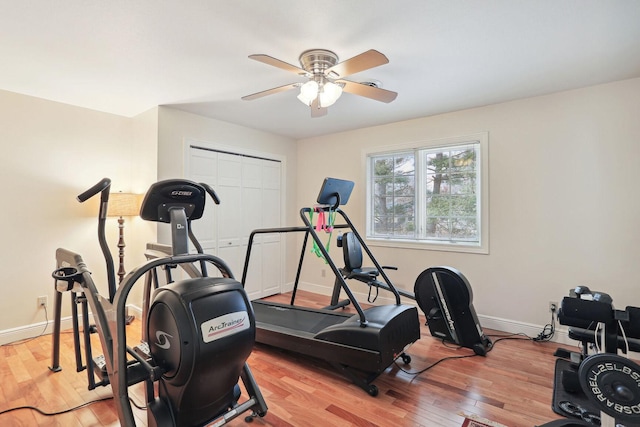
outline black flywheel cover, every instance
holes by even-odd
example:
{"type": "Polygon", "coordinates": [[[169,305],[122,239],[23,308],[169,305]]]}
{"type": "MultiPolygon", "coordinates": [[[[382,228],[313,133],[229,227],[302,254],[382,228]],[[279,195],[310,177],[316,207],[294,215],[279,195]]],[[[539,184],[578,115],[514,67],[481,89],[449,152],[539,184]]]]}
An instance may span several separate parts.
{"type": "Polygon", "coordinates": [[[640,366],[631,360],[615,354],[602,353],[590,356],[581,363],[578,373],[582,389],[591,401],[598,405],[599,409],[617,420],[636,423],[640,422],[640,366]]]}

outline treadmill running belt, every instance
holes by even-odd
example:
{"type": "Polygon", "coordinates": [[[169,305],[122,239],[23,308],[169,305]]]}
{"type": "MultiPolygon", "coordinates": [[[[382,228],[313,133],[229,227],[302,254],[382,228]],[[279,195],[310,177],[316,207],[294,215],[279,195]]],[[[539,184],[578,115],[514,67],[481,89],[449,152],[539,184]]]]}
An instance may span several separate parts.
{"type": "Polygon", "coordinates": [[[329,315],[322,313],[312,311],[300,310],[293,308],[289,308],[277,305],[272,305],[261,303],[256,303],[254,300],[253,305],[256,321],[275,326],[290,328],[314,334],[324,329],[329,326],[340,323],[351,317],[351,315],[329,315]]]}

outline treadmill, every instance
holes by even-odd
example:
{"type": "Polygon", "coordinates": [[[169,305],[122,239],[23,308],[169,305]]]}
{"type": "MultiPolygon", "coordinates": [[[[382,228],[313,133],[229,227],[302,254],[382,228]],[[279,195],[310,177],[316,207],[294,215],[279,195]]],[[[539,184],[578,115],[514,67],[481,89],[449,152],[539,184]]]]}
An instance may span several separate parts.
{"type": "Polygon", "coordinates": [[[350,220],[340,207],[348,202],[354,183],[349,181],[326,177],[317,199],[318,205],[301,209],[300,214],[304,227],[273,228],[255,230],[250,234],[242,279],[242,283],[246,286],[253,240],[257,234],[303,232],[305,236],[294,288],[294,293],[290,305],[261,300],[252,301],[256,322],[256,342],[325,360],[338,371],[372,396],[378,395],[378,387],[371,383],[398,358],[409,364],[412,359],[403,351],[420,338],[420,326],[416,307],[400,304],[400,295],[392,284],[388,289],[395,296],[395,304],[374,306],[366,309],[362,308],[346,283],[340,271],[325,248],[309,218],[310,214],[334,213],[341,216],[346,223],[332,226],[336,228],[354,228],[350,220]],[[357,313],[349,314],[327,309],[315,309],[294,305],[295,294],[309,235],[313,239],[357,313]]]}

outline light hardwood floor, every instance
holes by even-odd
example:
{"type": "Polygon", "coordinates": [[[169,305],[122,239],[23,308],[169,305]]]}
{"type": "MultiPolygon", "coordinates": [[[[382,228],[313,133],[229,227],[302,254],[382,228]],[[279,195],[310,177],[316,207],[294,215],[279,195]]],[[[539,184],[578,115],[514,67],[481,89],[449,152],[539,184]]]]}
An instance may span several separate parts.
{"type": "MultiPolygon", "coordinates": [[[[511,427],[531,427],[559,418],[551,409],[555,343],[538,343],[527,340],[505,340],[497,342],[488,356],[447,360],[419,375],[413,374],[445,357],[472,354],[469,349],[447,346],[432,337],[423,322],[421,338],[408,351],[412,358],[411,366],[393,365],[375,381],[380,390],[378,397],[372,397],[334,371],[324,362],[260,345],[256,346],[248,361],[269,407],[267,415],[254,421],[253,426],[410,426],[459,427],[465,418],[460,414],[475,414],[511,427]]],[[[110,386],[88,391],[86,385],[86,373],[76,373],[71,334],[63,333],[61,363],[63,370],[56,374],[49,370],[51,346],[51,336],[43,336],[27,342],[0,347],[0,411],[29,404],[47,412],[57,412],[98,399],[111,397],[110,386]]],[[[31,410],[14,411],[0,415],[0,426],[118,426],[112,400],[107,400],[50,418],[31,410]]],[[[297,303],[310,306],[322,306],[328,297],[299,291],[297,303]]],[[[131,393],[138,403],[144,403],[141,389],[138,384],[131,393]]],[[[133,409],[141,426],[146,424],[144,410],[133,409]]],[[[234,426],[246,425],[241,417],[228,424],[234,426]]],[[[288,302],[288,295],[272,297],[282,302],[288,302]]],[[[141,324],[136,320],[129,328],[134,332],[141,324]]],[[[485,330],[490,335],[503,333],[485,330]]]]}

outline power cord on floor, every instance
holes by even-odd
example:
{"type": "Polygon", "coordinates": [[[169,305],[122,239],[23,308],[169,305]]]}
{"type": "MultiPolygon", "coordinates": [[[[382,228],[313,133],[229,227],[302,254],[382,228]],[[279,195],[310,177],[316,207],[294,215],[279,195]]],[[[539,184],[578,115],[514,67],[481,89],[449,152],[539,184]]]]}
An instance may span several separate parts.
{"type": "MultiPolygon", "coordinates": [[[[530,337],[523,333],[517,333],[506,335],[486,335],[489,337],[493,337],[498,338],[493,341],[491,346],[488,348],[487,353],[491,351],[495,346],[496,343],[506,340],[524,340],[536,342],[546,342],[551,340],[555,333],[555,310],[551,310],[551,323],[544,326],[542,331],[535,337],[530,337]]],[[[449,360],[467,358],[479,356],[479,354],[474,353],[466,355],[445,357],[418,371],[410,371],[406,370],[395,361],[396,366],[404,373],[415,376],[414,378],[443,362],[449,360]]],[[[450,345],[443,339],[442,343],[445,347],[458,349],[463,348],[462,346],[454,347],[450,345]]]]}
{"type": "Polygon", "coordinates": [[[467,358],[478,356],[476,353],[473,354],[457,356],[451,356],[443,358],[424,368],[419,371],[415,372],[407,371],[401,367],[399,366],[400,369],[404,372],[408,374],[417,376],[423,373],[441,363],[448,360],[467,358]]]}
{"type": "MultiPolygon", "coordinates": [[[[414,378],[423,373],[431,369],[439,364],[448,360],[467,358],[478,356],[478,354],[474,353],[472,354],[457,356],[451,356],[445,357],[418,371],[408,371],[398,364],[397,359],[394,364],[403,372],[410,375],[414,375],[414,378]]],[[[442,340],[443,345],[447,346],[446,345],[444,340],[442,340]]],[[[462,348],[461,346],[457,348],[462,348]]]]}
{"type": "Polygon", "coordinates": [[[63,414],[77,410],[92,404],[108,400],[113,399],[113,396],[106,397],[87,402],[71,408],[56,412],[50,413],[44,411],[36,407],[32,406],[24,406],[16,407],[0,411],[0,415],[19,410],[29,409],[37,412],[44,416],[54,416],[63,414]]]}
{"type": "Polygon", "coordinates": [[[537,337],[532,339],[533,341],[540,342],[546,342],[550,341],[553,337],[555,333],[555,307],[551,311],[551,321],[549,324],[545,325],[543,329],[537,337]]]}
{"type": "MultiPolygon", "coordinates": [[[[35,411],[44,416],[56,416],[77,410],[92,404],[113,399],[113,396],[109,396],[102,398],[86,402],[74,407],[56,412],[49,413],[33,406],[21,406],[7,409],[0,412],[0,416],[7,413],[19,410],[23,410],[26,409],[35,411]]],[[[46,305],[42,305],[45,311],[45,325],[42,331],[36,336],[11,343],[5,344],[0,347],[8,347],[23,344],[39,338],[45,334],[48,324],[48,313],[46,305]]],[[[132,405],[141,410],[145,410],[146,406],[137,404],[133,399],[129,398],[132,405]]]]}
{"type": "Polygon", "coordinates": [[[495,337],[499,339],[494,340],[494,344],[497,342],[504,340],[528,340],[536,342],[547,342],[551,340],[555,334],[555,310],[551,310],[551,322],[545,325],[540,333],[535,337],[531,337],[523,333],[517,333],[505,335],[499,335],[495,334],[486,336],[490,337],[495,337]]]}
{"type": "MultiPolygon", "coordinates": [[[[23,410],[26,409],[36,411],[42,415],[47,417],[60,415],[74,411],[83,408],[92,404],[110,400],[112,400],[114,396],[108,396],[101,398],[84,403],[77,406],[56,412],[49,413],[44,411],[39,408],[32,406],[23,406],[11,408],[1,411],[0,412],[0,416],[7,413],[19,410],[23,410]]],[[[146,410],[147,408],[145,405],[141,405],[137,403],[129,396],[129,400],[133,406],[140,410],[146,410]]]]}

